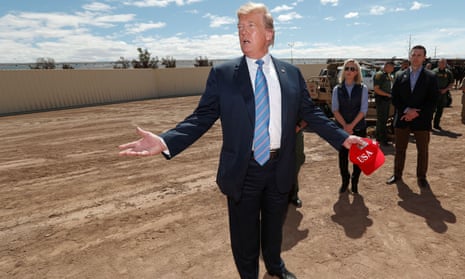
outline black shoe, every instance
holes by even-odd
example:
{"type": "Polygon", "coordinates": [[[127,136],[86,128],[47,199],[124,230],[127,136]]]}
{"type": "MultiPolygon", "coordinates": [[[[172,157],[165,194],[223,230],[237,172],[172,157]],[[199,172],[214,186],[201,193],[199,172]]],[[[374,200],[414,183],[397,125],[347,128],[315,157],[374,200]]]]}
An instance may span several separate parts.
{"type": "Polygon", "coordinates": [[[443,128],[438,125],[434,125],[434,129],[439,130],[443,130],[441,129],[443,128]]]}
{"type": "Polygon", "coordinates": [[[430,186],[427,180],[425,179],[427,178],[419,178],[417,182],[418,182],[419,187],[424,188],[428,188],[430,186]]]}
{"type": "Polygon", "coordinates": [[[340,187],[339,192],[339,193],[343,193],[346,192],[346,191],[348,187],[348,182],[346,185],[345,183],[340,187]]]}
{"type": "Polygon", "coordinates": [[[356,185],[352,185],[351,190],[352,193],[354,194],[358,194],[358,186],[356,185]]]}
{"type": "Polygon", "coordinates": [[[343,193],[346,192],[347,189],[349,185],[350,181],[350,175],[348,174],[346,175],[342,175],[342,182],[341,186],[339,190],[339,193],[343,193]]]}
{"type": "Polygon", "coordinates": [[[358,187],[359,177],[352,177],[351,182],[351,192],[354,194],[358,194],[358,187]]]}
{"type": "Polygon", "coordinates": [[[285,268],[284,268],[282,272],[280,273],[272,273],[268,272],[269,274],[269,275],[277,277],[280,279],[297,279],[297,277],[292,273],[285,268]]]}
{"type": "Polygon", "coordinates": [[[385,183],[390,185],[395,183],[396,182],[401,180],[401,178],[400,177],[396,177],[395,175],[392,176],[386,181],[387,182],[385,183]]]}
{"type": "Polygon", "coordinates": [[[298,198],[291,199],[290,203],[291,202],[296,208],[301,208],[302,206],[302,201],[297,197],[298,198]]]}

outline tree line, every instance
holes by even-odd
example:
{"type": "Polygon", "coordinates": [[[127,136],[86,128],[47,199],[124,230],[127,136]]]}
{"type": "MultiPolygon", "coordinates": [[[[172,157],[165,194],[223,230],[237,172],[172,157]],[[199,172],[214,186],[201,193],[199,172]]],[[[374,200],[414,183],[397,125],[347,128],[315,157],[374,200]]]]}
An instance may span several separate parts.
{"type": "MultiPolygon", "coordinates": [[[[114,63],[113,69],[127,69],[131,68],[139,69],[144,68],[149,69],[147,68],[155,69],[159,68],[159,62],[167,68],[176,68],[176,60],[173,56],[168,56],[164,58],[160,61],[157,56],[153,58],[151,54],[147,49],[137,48],[138,54],[138,59],[134,59],[130,61],[122,57],[114,63]]],[[[56,64],[54,58],[42,58],[37,59],[35,64],[29,65],[30,69],[56,69],[56,64]]],[[[194,67],[212,66],[213,65],[212,61],[209,61],[207,57],[198,56],[195,60],[194,67]]],[[[75,69],[69,64],[63,64],[61,69],[75,69]]]]}

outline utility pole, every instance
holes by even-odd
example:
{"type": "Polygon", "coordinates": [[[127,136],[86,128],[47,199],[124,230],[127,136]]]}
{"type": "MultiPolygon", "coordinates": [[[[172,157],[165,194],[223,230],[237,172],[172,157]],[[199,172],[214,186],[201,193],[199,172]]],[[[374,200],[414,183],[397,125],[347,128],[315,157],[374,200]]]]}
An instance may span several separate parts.
{"type": "Polygon", "coordinates": [[[293,52],[294,42],[290,43],[288,43],[289,48],[290,46],[291,52],[291,64],[293,64],[293,52]]]}

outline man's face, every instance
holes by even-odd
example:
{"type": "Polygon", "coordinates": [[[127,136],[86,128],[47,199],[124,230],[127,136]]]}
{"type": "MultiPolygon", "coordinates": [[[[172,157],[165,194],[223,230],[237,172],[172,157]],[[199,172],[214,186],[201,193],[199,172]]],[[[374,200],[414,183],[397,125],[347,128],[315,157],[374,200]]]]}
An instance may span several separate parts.
{"type": "Polygon", "coordinates": [[[425,59],[426,59],[425,54],[423,49],[412,49],[410,55],[410,62],[412,66],[412,67],[417,68],[422,66],[425,59]]]}
{"type": "Polygon", "coordinates": [[[438,67],[442,70],[446,68],[447,62],[446,60],[441,59],[438,63],[438,67]]]}
{"type": "Polygon", "coordinates": [[[384,69],[385,72],[388,73],[392,73],[394,69],[394,66],[391,64],[385,64],[384,69]]]}
{"type": "Polygon", "coordinates": [[[264,15],[261,13],[249,13],[251,14],[243,15],[239,16],[238,29],[238,33],[242,52],[248,57],[254,59],[258,59],[263,57],[268,51],[268,47],[271,41],[273,35],[273,31],[265,28],[264,21],[264,15]]]}

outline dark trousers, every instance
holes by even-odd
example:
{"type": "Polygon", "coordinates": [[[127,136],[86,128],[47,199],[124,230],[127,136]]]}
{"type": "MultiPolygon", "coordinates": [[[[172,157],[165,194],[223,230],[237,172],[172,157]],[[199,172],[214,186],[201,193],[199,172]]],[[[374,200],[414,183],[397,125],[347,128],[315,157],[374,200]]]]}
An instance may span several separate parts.
{"type": "Polygon", "coordinates": [[[266,269],[270,272],[278,274],[281,273],[284,267],[284,263],[281,258],[282,229],[288,205],[288,197],[289,193],[280,193],[277,188],[275,176],[276,170],[277,158],[268,162],[263,166],[258,165],[253,159],[250,160],[247,174],[245,180],[240,201],[236,202],[232,199],[228,197],[228,205],[230,228],[231,246],[236,266],[242,279],[257,279],[259,274],[259,265],[260,245],[266,269]]]}
{"type": "MultiPolygon", "coordinates": [[[[341,148],[338,155],[339,157],[339,164],[340,174],[343,181],[343,184],[348,183],[351,177],[349,169],[349,150],[345,148],[341,148]]],[[[361,169],[355,164],[353,164],[352,180],[353,179],[357,181],[358,181],[359,178],[361,173],[361,169]]],[[[362,129],[358,130],[354,130],[354,135],[362,137],[366,137],[366,129],[362,129]]]]}
{"type": "Polygon", "coordinates": [[[444,93],[446,94],[441,94],[438,99],[437,102],[436,106],[435,111],[433,122],[433,127],[437,128],[438,127],[440,126],[441,117],[442,117],[444,109],[444,107],[447,107],[448,103],[448,96],[449,92],[444,93]]]}
{"type": "Polygon", "coordinates": [[[425,130],[419,131],[413,131],[409,128],[395,128],[395,150],[394,171],[394,175],[399,178],[402,177],[403,171],[405,166],[406,152],[408,146],[410,134],[413,133],[415,140],[417,151],[417,167],[416,172],[417,178],[421,179],[426,178],[427,171],[428,167],[428,156],[429,152],[428,150],[430,138],[430,131],[425,130]]]}
{"type": "Polygon", "coordinates": [[[292,188],[290,194],[290,200],[294,200],[298,198],[299,186],[298,176],[299,176],[300,169],[306,158],[305,156],[304,149],[304,137],[303,130],[300,130],[296,135],[296,145],[295,149],[296,159],[296,163],[295,180],[292,188]]]}
{"type": "Polygon", "coordinates": [[[433,123],[433,127],[437,128],[438,127],[440,126],[440,121],[443,114],[444,108],[445,107],[441,104],[437,104],[434,117],[433,123]]]}
{"type": "Polygon", "coordinates": [[[380,142],[387,142],[388,139],[387,124],[390,109],[391,101],[390,99],[383,96],[375,96],[377,118],[376,121],[376,139],[380,142]]]}

